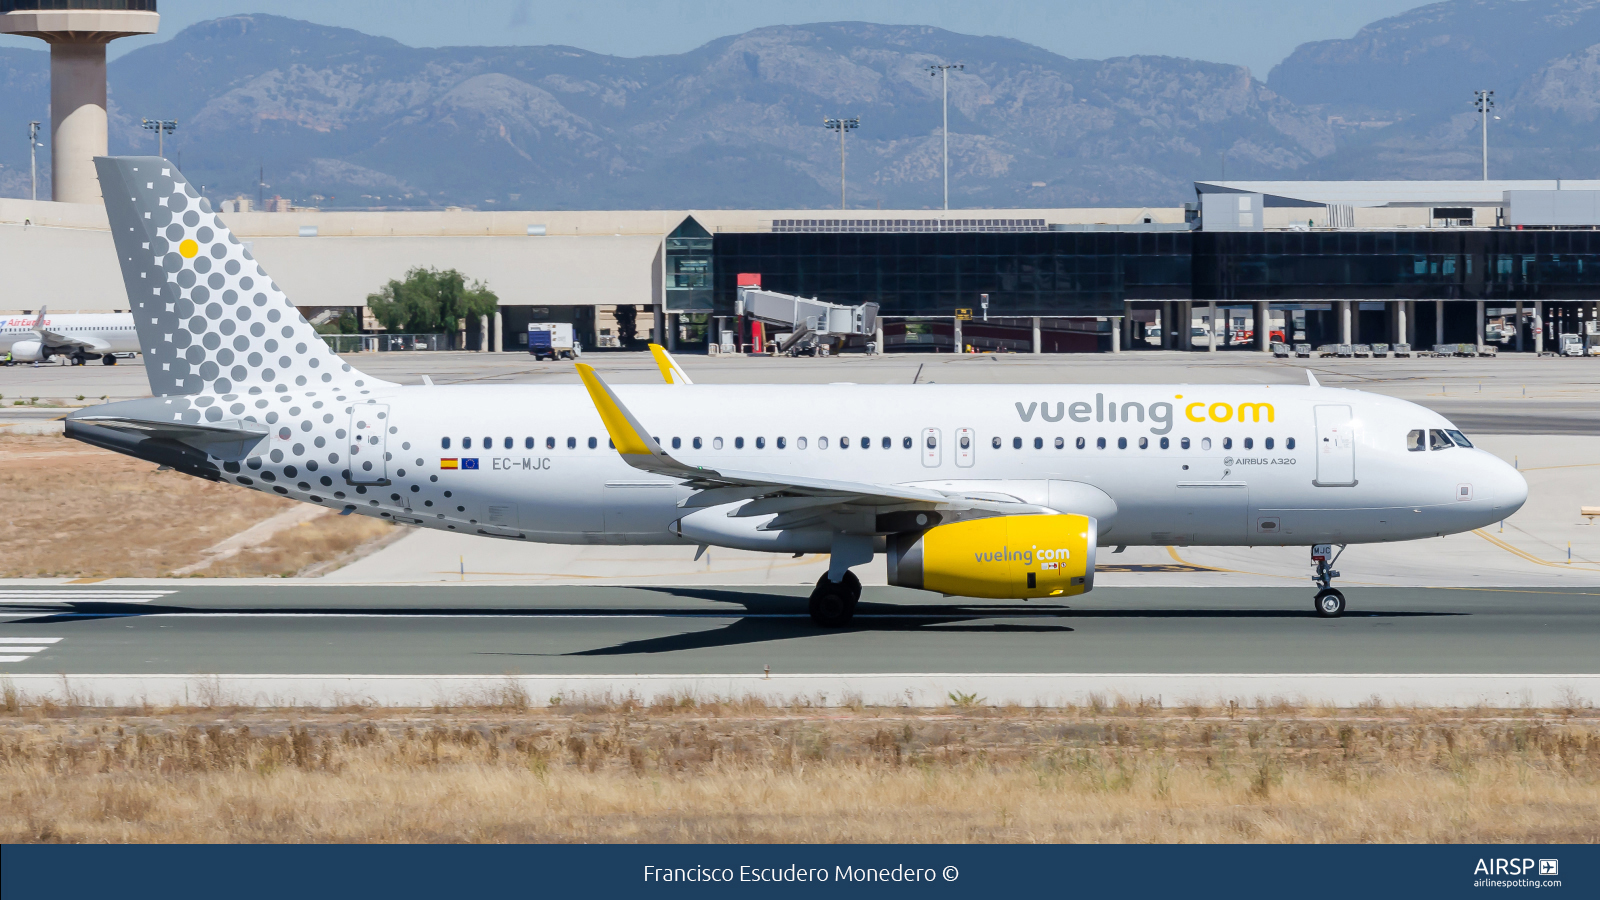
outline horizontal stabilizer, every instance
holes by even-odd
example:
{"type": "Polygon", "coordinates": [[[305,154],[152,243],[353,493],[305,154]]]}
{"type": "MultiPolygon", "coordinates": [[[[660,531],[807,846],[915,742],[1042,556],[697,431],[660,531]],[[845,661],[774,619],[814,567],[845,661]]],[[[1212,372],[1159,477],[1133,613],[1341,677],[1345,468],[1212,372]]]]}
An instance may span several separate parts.
{"type": "Polygon", "coordinates": [[[68,418],[72,422],[181,443],[225,461],[236,461],[246,458],[269,434],[269,427],[257,422],[235,419],[191,423],[105,414],[79,413],[68,418]]]}

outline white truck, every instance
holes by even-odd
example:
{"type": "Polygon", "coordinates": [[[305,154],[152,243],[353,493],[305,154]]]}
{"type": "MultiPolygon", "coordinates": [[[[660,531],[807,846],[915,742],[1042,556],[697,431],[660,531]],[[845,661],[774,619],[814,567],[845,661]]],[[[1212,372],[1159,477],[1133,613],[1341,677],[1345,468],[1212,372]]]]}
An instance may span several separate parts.
{"type": "Polygon", "coordinates": [[[581,356],[581,342],[575,341],[572,323],[530,323],[528,327],[528,351],[537,359],[575,359],[581,356]]]}

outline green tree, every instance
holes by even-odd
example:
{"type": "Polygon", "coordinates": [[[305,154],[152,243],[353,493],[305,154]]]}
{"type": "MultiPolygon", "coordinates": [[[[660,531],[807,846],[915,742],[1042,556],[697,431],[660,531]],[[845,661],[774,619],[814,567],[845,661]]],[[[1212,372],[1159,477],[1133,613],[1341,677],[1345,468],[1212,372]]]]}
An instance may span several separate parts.
{"type": "Polygon", "coordinates": [[[635,349],[637,333],[637,306],[630,304],[615,306],[614,317],[616,322],[620,347],[624,349],[635,349]]]}
{"type": "Polygon", "coordinates": [[[379,292],[367,295],[367,305],[373,315],[388,331],[400,333],[445,333],[459,331],[464,318],[493,314],[499,306],[497,296],[481,282],[475,281],[469,285],[456,269],[440,270],[418,267],[407,271],[404,281],[390,280],[379,292]]]}

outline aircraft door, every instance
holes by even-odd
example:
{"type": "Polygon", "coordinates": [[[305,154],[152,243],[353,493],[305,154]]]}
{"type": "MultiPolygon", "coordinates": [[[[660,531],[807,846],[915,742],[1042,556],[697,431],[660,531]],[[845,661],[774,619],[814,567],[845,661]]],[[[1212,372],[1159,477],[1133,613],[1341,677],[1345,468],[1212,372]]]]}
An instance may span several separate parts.
{"type": "Polygon", "coordinates": [[[942,464],[941,430],[933,428],[924,428],[921,435],[921,444],[922,462],[925,467],[937,467],[942,464]]]}
{"type": "Polygon", "coordinates": [[[1354,473],[1354,429],[1351,419],[1351,407],[1343,405],[1319,405],[1314,408],[1316,427],[1317,455],[1316,486],[1351,486],[1357,483],[1354,473]]]}
{"type": "Polygon", "coordinates": [[[956,446],[955,453],[956,464],[961,467],[969,467],[973,465],[976,441],[975,432],[969,428],[958,428],[955,433],[956,446]]]}
{"type": "Polygon", "coordinates": [[[352,410],[348,430],[349,468],[348,481],[353,484],[382,485],[390,483],[387,473],[388,454],[386,440],[392,426],[388,404],[355,404],[352,410]]]}

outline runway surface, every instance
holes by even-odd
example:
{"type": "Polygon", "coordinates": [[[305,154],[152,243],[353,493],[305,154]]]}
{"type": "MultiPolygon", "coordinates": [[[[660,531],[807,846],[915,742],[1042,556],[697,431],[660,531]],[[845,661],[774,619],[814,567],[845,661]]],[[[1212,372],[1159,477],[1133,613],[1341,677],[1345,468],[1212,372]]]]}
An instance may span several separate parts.
{"type": "Polygon", "coordinates": [[[1346,588],[1350,611],[1339,621],[1314,618],[1309,585],[1274,588],[1104,588],[1064,604],[950,600],[894,588],[866,588],[853,627],[835,631],[816,628],[807,617],[804,587],[433,586],[417,587],[184,586],[170,581],[160,588],[8,588],[0,592],[0,674],[126,674],[593,675],[962,673],[1600,673],[1600,588],[1460,589],[1346,588]]]}

